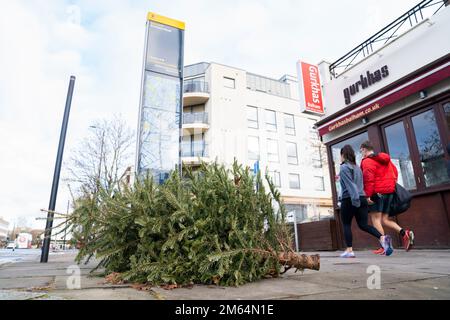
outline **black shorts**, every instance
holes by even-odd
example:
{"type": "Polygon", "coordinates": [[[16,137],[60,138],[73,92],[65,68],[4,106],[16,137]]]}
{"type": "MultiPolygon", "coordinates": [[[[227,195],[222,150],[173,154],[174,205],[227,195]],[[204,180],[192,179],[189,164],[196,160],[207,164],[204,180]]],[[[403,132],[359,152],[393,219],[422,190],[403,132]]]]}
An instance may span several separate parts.
{"type": "Polygon", "coordinates": [[[390,209],[394,193],[390,194],[376,194],[372,196],[371,195],[371,199],[374,203],[375,204],[369,205],[369,213],[376,212],[380,212],[384,214],[389,214],[390,216],[391,211],[390,209]]]}

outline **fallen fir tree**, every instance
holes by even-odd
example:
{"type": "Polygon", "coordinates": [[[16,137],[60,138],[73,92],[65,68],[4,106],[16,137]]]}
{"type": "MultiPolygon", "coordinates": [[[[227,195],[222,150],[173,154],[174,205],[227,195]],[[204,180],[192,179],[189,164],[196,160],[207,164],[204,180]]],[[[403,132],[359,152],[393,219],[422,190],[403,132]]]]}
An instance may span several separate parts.
{"type": "Polygon", "coordinates": [[[151,177],[136,180],[133,186],[122,185],[119,189],[109,190],[100,187],[94,194],[86,193],[75,201],[75,208],[70,217],[70,228],[82,247],[77,256],[77,262],[87,261],[94,256],[100,260],[98,267],[104,267],[107,273],[120,273],[123,280],[154,285],[172,284],[176,285],[209,284],[236,286],[270,276],[275,277],[291,268],[298,270],[309,269],[320,270],[320,256],[296,254],[293,249],[292,233],[285,221],[285,209],[280,200],[280,196],[269,177],[265,177],[269,189],[267,193],[260,175],[254,176],[249,168],[244,168],[236,163],[229,169],[216,163],[203,165],[195,172],[188,170],[182,178],[174,171],[163,185],[155,184],[151,177]]]}

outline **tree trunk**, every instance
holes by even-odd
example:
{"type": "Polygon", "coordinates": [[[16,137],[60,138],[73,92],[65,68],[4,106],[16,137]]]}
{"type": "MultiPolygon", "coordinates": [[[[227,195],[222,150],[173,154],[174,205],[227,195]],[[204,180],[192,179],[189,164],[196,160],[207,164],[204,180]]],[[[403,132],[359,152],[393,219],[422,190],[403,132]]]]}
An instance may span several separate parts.
{"type": "Polygon", "coordinates": [[[279,261],[288,268],[305,269],[320,270],[320,255],[313,255],[297,254],[293,252],[288,252],[286,253],[280,253],[278,257],[279,261]]]}

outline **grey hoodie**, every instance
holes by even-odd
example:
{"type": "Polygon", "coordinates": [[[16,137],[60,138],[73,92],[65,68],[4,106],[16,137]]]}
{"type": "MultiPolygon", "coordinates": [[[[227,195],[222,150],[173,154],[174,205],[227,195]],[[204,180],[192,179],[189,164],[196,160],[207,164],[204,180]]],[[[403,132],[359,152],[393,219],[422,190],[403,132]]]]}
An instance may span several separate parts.
{"type": "Polygon", "coordinates": [[[360,196],[365,197],[363,185],[363,175],[361,170],[358,165],[354,165],[348,162],[341,163],[340,169],[341,199],[350,198],[353,206],[360,207],[360,196]]]}

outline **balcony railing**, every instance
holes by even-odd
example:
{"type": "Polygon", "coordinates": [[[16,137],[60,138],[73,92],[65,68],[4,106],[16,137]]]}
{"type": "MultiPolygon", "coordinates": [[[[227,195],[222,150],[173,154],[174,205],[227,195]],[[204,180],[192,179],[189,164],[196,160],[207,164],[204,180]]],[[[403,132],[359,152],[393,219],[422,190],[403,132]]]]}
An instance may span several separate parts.
{"type": "Polygon", "coordinates": [[[186,80],[184,83],[184,93],[191,93],[196,92],[209,93],[209,88],[208,83],[202,80],[186,80]]]}
{"type": "Polygon", "coordinates": [[[184,157],[208,157],[208,155],[207,144],[203,141],[196,141],[194,142],[182,142],[181,151],[181,156],[184,157]]]}
{"type": "Polygon", "coordinates": [[[208,113],[204,112],[198,112],[196,113],[183,113],[183,124],[198,124],[196,123],[203,124],[208,124],[208,113]]]}
{"type": "Polygon", "coordinates": [[[345,55],[330,65],[329,69],[332,76],[337,77],[346,70],[385,45],[399,37],[402,34],[427,18],[433,15],[443,8],[448,0],[424,0],[418,4],[387,26],[357,46],[345,55]]]}

